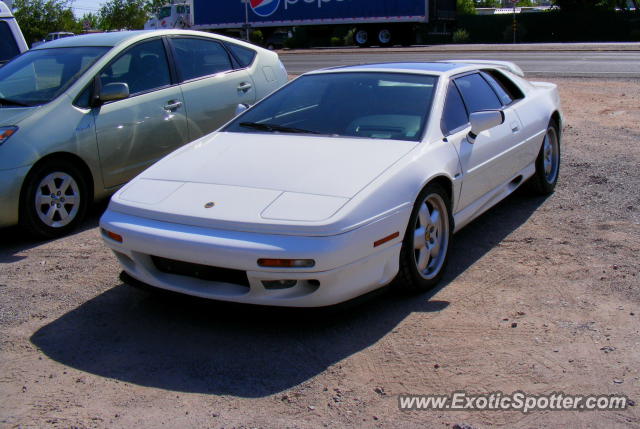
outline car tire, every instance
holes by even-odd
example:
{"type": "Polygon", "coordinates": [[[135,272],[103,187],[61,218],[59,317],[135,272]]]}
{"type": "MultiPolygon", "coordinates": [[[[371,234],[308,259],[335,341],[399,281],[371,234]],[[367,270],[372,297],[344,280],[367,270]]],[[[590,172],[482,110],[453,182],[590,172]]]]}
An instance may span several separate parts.
{"type": "Polygon", "coordinates": [[[552,119],[549,124],[541,147],[535,163],[536,172],[529,180],[529,187],[534,194],[543,195],[548,195],[554,192],[559,177],[560,161],[560,136],[557,123],[552,119]]]}
{"type": "Polygon", "coordinates": [[[86,177],[78,167],[68,160],[50,160],[37,165],[28,175],[23,186],[20,205],[20,224],[33,235],[42,238],[55,238],[65,235],[77,227],[84,217],[89,203],[90,193],[86,177]]]}
{"type": "Polygon", "coordinates": [[[439,282],[443,275],[447,264],[452,241],[453,221],[450,198],[447,192],[438,183],[431,183],[425,187],[418,197],[412,211],[402,244],[399,273],[394,282],[396,289],[407,292],[422,292],[430,290],[439,282]]]}

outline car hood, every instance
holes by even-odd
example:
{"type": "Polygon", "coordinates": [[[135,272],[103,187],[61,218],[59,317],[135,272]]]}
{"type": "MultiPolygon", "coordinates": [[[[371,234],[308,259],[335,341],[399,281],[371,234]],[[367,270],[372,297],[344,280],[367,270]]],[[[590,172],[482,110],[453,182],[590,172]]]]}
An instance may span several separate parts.
{"type": "Polygon", "coordinates": [[[244,133],[216,133],[196,141],[174,152],[148,169],[113,196],[110,209],[153,219],[192,225],[236,230],[286,233],[296,226],[318,227],[317,233],[329,233],[332,217],[359,192],[415,146],[415,142],[301,135],[244,133]]]}
{"type": "Polygon", "coordinates": [[[23,120],[31,115],[38,110],[38,107],[12,107],[0,106],[0,126],[8,126],[17,125],[23,120]]]}

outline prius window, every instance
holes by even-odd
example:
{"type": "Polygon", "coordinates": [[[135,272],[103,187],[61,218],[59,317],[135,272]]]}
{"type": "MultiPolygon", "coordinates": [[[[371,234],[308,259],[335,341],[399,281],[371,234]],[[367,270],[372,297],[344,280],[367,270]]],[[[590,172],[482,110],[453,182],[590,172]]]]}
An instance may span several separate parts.
{"type": "Polygon", "coordinates": [[[217,41],[195,38],[172,38],[170,42],[174,45],[176,63],[182,80],[189,80],[228,71],[233,69],[230,58],[225,48],[217,41]]]}
{"type": "Polygon", "coordinates": [[[170,74],[163,43],[160,39],[150,41],[136,45],[123,53],[105,69],[100,74],[101,82],[103,86],[109,83],[120,82],[127,83],[131,94],[145,92],[170,85],[170,74]]]}

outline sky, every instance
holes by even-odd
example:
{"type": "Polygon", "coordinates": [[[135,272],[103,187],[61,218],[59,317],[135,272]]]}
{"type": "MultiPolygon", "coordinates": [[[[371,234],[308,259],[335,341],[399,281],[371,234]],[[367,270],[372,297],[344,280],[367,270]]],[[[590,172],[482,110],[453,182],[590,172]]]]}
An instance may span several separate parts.
{"type": "Polygon", "coordinates": [[[74,0],[72,6],[74,13],[77,17],[80,17],[86,13],[97,13],[100,7],[104,0],[74,0]]]}

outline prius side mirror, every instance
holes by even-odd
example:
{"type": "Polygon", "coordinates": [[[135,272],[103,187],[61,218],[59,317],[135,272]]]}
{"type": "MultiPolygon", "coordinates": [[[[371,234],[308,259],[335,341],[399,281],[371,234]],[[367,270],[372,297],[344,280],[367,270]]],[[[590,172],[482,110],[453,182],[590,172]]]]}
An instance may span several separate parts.
{"type": "Polygon", "coordinates": [[[502,124],[505,119],[504,112],[500,110],[488,110],[484,111],[480,111],[471,113],[469,119],[471,126],[468,136],[468,140],[470,143],[474,143],[477,135],[484,131],[495,127],[502,124]]]}
{"type": "Polygon", "coordinates": [[[105,103],[111,101],[115,101],[128,98],[130,94],[128,84],[120,82],[116,82],[114,83],[110,83],[103,86],[102,87],[99,94],[99,103],[105,103]]]}

